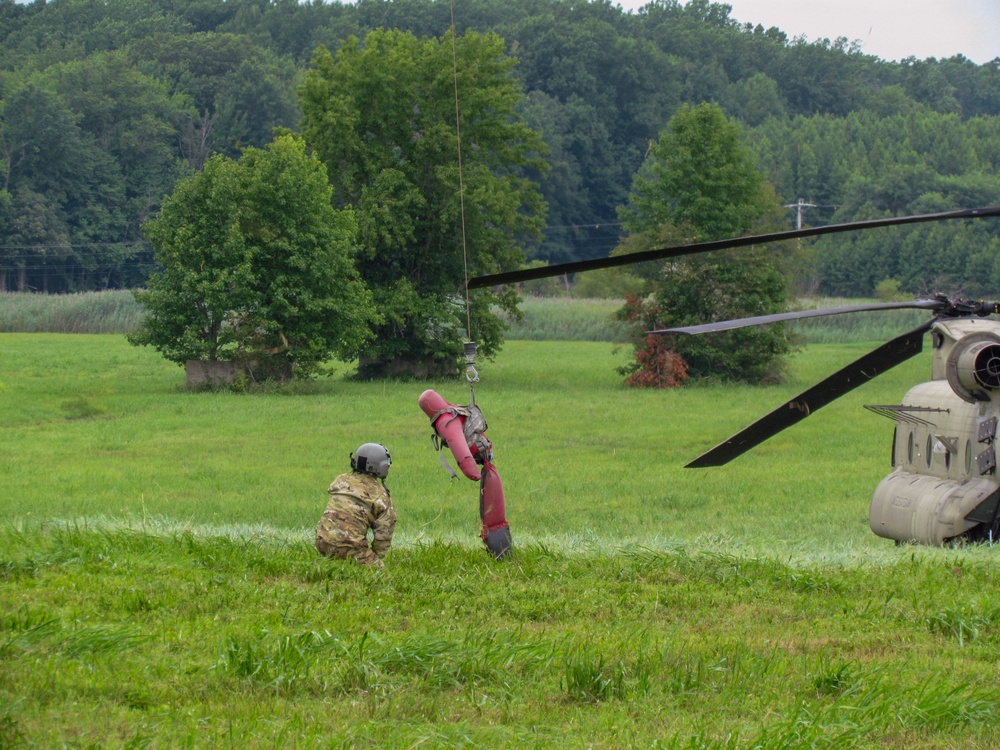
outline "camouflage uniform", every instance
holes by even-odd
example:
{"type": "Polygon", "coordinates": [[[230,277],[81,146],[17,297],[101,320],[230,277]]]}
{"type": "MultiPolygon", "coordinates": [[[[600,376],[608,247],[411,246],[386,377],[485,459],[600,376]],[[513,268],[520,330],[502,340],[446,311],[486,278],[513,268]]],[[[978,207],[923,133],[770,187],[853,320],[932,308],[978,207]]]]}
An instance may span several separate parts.
{"type": "Polygon", "coordinates": [[[361,564],[383,567],[383,560],[390,547],[395,525],[395,512],[388,491],[375,475],[360,473],[346,473],[337,477],[327,490],[330,495],[330,501],[317,526],[315,546],[323,556],[344,558],[353,557],[361,564]],[[373,539],[370,545],[367,534],[369,529],[373,530],[373,539]]]}

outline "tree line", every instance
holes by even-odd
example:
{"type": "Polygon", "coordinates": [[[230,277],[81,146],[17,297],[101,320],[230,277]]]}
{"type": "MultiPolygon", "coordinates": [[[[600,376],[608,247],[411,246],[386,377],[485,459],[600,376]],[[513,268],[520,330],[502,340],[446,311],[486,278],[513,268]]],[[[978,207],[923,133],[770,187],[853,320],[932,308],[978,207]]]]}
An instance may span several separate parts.
{"type": "MultiPolygon", "coordinates": [[[[518,235],[528,259],[553,263],[609,255],[624,239],[618,209],[627,203],[634,177],[668,120],[684,106],[712,102],[742,126],[748,147],[782,204],[790,205],[784,220],[816,224],[1000,203],[1000,60],[980,66],[963,57],[889,62],[864,54],[848,39],[809,41],[731,18],[729,5],[701,0],[655,0],[632,14],[605,0],[583,3],[572,0],[455,0],[456,33],[496,34],[523,94],[515,108],[526,126],[541,137],[544,163],[524,162],[521,177],[534,182],[548,210],[543,228],[518,235]]],[[[143,285],[156,266],[142,230],[181,180],[199,172],[214,155],[236,159],[249,148],[266,148],[277,128],[296,133],[303,125],[301,89],[321,49],[333,56],[377,29],[400,30],[418,37],[443,38],[451,26],[451,4],[442,0],[359,0],[354,4],[270,0],[37,0],[29,5],[0,0],[0,288],[57,292],[143,285]]],[[[889,280],[909,294],[935,289],[978,294],[1000,289],[998,227],[983,222],[825,238],[802,250],[795,291],[867,296],[889,280]]]]}

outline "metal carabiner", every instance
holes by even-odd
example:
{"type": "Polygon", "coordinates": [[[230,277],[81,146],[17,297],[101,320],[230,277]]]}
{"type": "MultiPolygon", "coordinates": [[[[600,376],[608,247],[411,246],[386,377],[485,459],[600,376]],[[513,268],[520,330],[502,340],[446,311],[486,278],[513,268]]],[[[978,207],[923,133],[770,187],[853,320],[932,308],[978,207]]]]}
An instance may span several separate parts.
{"type": "Polygon", "coordinates": [[[471,385],[479,381],[479,376],[475,366],[475,359],[477,350],[475,341],[470,341],[464,343],[464,349],[466,361],[465,377],[471,385]]]}

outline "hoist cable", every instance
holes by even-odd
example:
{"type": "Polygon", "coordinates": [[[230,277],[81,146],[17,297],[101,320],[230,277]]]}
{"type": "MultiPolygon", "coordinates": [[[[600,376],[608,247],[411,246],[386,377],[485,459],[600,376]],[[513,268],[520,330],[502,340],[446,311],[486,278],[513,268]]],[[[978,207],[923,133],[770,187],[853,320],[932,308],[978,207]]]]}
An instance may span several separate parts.
{"type": "Polygon", "coordinates": [[[457,54],[457,31],[455,21],[454,0],[450,0],[451,24],[453,63],[453,74],[455,105],[455,119],[457,142],[459,189],[461,224],[461,232],[464,268],[465,282],[465,299],[468,341],[472,342],[470,301],[468,287],[469,280],[465,214],[463,169],[460,118],[457,54]]]}

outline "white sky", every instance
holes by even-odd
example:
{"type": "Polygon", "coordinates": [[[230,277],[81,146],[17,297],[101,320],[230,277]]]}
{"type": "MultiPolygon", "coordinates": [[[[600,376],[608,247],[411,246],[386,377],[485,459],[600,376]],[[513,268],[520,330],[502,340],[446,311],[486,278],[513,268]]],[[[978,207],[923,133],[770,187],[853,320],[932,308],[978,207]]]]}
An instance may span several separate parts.
{"type": "MultiPolygon", "coordinates": [[[[1000,56],[1000,0],[721,0],[732,7],[731,17],[741,22],[759,23],[766,28],[776,26],[792,38],[804,35],[810,42],[825,38],[832,40],[841,37],[860,41],[864,53],[895,61],[911,56],[921,59],[932,57],[942,59],[960,53],[976,63],[984,64],[1000,56]]],[[[626,10],[636,10],[645,4],[647,0],[612,0],[626,10]]]]}

